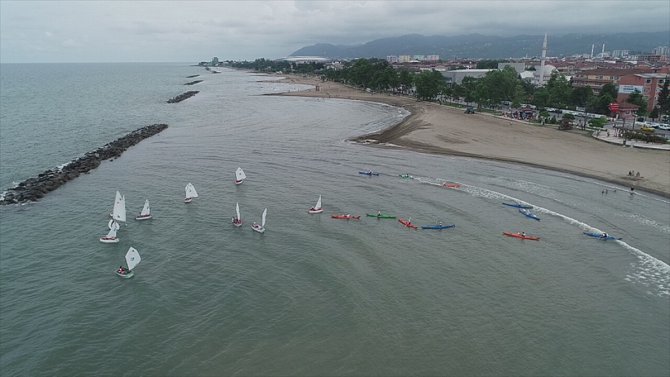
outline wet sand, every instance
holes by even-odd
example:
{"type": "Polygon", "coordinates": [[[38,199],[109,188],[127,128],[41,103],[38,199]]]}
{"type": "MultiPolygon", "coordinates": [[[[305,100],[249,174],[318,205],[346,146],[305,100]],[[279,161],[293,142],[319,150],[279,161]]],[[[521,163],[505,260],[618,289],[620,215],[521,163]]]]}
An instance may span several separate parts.
{"type": "Polygon", "coordinates": [[[410,97],[371,93],[333,82],[323,82],[317,78],[308,76],[285,75],[285,82],[312,85],[316,87],[305,91],[282,93],[276,95],[350,99],[384,103],[404,108],[412,113],[404,121],[380,132],[361,136],[352,140],[377,146],[404,148],[427,153],[463,156],[522,164],[589,177],[653,193],[670,198],[670,151],[630,148],[609,144],[592,138],[586,131],[558,131],[555,126],[541,126],[483,113],[466,114],[460,109],[429,102],[418,101],[410,97]],[[641,173],[641,178],[627,176],[630,170],[641,173]]]}

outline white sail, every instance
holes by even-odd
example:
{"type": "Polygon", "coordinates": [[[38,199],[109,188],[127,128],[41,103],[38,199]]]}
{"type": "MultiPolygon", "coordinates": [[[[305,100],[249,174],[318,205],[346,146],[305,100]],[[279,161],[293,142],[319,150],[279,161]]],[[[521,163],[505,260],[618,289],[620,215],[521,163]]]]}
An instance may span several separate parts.
{"type": "Polygon", "coordinates": [[[247,178],[244,172],[241,167],[238,167],[236,171],[236,179],[237,181],[241,181],[247,178]]]}
{"type": "Polygon", "coordinates": [[[140,216],[146,216],[150,215],[150,205],[148,199],[146,199],[142,210],[140,214],[140,216]]]}
{"type": "Polygon", "coordinates": [[[322,200],[321,195],[320,195],[316,204],[314,207],[315,210],[317,210],[321,209],[322,205],[322,200]]]}
{"type": "Polygon", "coordinates": [[[108,224],[108,228],[111,230],[115,230],[116,231],[120,229],[120,225],[115,221],[114,220],[110,220],[108,224]]]}
{"type": "Polygon", "coordinates": [[[239,220],[241,219],[239,207],[239,203],[236,203],[236,219],[239,220]]]}
{"type": "Polygon", "coordinates": [[[198,197],[198,195],[193,184],[189,182],[186,186],[185,188],[185,192],[186,198],[194,198],[198,197]]]}
{"type": "Polygon", "coordinates": [[[116,222],[117,226],[115,227],[111,227],[108,233],[104,238],[111,239],[116,238],[117,235],[118,225],[116,222]]]}
{"type": "Polygon", "coordinates": [[[130,247],[125,256],[126,261],[128,270],[132,270],[140,263],[141,259],[141,258],[137,250],[132,247],[130,247]]]}
{"type": "Polygon", "coordinates": [[[112,214],[112,218],[117,221],[126,222],[126,216],[125,197],[121,195],[119,191],[117,191],[116,194],[114,206],[112,214]]]}
{"type": "Polygon", "coordinates": [[[266,223],[267,208],[265,208],[262,214],[262,218],[261,227],[264,228],[266,223]]]}

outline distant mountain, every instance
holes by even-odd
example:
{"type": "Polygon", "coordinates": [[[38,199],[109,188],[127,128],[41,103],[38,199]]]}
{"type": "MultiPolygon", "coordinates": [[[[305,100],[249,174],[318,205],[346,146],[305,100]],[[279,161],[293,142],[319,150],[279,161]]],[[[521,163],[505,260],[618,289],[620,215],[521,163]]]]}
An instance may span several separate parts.
{"type": "MultiPolygon", "coordinates": [[[[544,35],[519,35],[510,37],[487,36],[479,34],[473,34],[454,36],[424,36],[417,33],[403,36],[379,39],[359,45],[336,45],[321,43],[304,47],[294,52],[289,56],[320,56],[332,58],[385,58],[389,55],[439,55],[441,59],[467,58],[480,59],[500,59],[513,57],[540,56],[544,35]]],[[[628,50],[632,53],[649,53],[654,47],[670,45],[670,30],[661,32],[650,32],[603,34],[569,34],[548,36],[548,56],[565,56],[590,53],[592,45],[595,44],[594,54],[600,53],[604,43],[606,51],[619,50],[628,50]]]]}

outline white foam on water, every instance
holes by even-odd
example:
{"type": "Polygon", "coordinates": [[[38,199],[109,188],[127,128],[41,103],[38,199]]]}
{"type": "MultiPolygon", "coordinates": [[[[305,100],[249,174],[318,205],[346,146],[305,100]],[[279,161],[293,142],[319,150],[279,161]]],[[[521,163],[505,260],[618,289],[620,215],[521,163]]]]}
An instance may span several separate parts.
{"type": "MultiPolygon", "coordinates": [[[[647,292],[654,295],[670,297],[670,265],[632,246],[621,240],[613,241],[638,258],[638,263],[632,263],[631,267],[634,271],[630,274],[626,276],[625,280],[635,283],[643,284],[651,289],[647,292]]],[[[470,193],[472,196],[516,202],[520,204],[533,206],[533,211],[553,216],[560,218],[570,224],[578,227],[585,232],[603,233],[603,231],[586,223],[570,217],[542,207],[526,202],[514,197],[494,191],[479,187],[465,184],[460,182],[450,181],[441,178],[419,177],[414,176],[414,179],[422,183],[438,186],[442,186],[447,183],[455,183],[461,186],[452,190],[470,193]]]]}
{"type": "Polygon", "coordinates": [[[670,225],[664,224],[659,223],[654,220],[649,219],[641,215],[637,214],[627,214],[627,217],[639,223],[656,229],[666,234],[670,234],[670,225]]]}

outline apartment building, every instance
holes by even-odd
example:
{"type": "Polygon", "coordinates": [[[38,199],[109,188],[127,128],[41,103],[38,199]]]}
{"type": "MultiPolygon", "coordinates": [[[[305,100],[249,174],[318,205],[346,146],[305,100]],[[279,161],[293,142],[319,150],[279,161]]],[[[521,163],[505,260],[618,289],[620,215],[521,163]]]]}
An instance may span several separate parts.
{"type": "Polygon", "coordinates": [[[633,74],[625,75],[620,78],[617,99],[617,103],[624,104],[632,92],[639,91],[647,100],[647,112],[650,113],[658,102],[658,96],[666,80],[670,80],[670,75],[667,73],[643,73],[639,74],[633,74]]]}
{"type": "Polygon", "coordinates": [[[637,68],[635,69],[598,69],[586,70],[575,72],[572,78],[572,83],[573,87],[591,87],[594,92],[598,92],[606,84],[611,83],[618,87],[621,76],[643,73],[647,73],[651,71],[651,69],[643,68],[637,68]]]}

